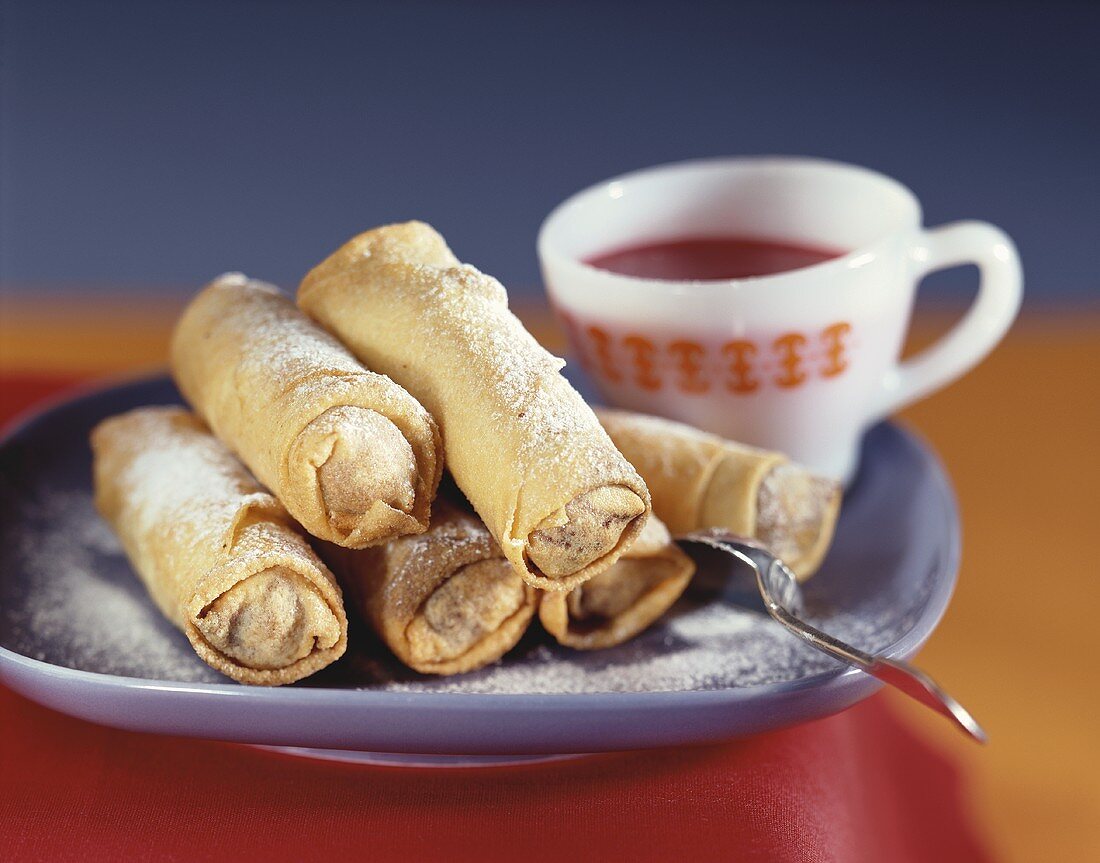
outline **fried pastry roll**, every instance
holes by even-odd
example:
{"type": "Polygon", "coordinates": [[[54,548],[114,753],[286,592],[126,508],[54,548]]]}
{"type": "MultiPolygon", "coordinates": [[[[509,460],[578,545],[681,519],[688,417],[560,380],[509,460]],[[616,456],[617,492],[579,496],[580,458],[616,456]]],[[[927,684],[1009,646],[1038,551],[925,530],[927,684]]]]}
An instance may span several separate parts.
{"type": "Polygon", "coordinates": [[[639,537],[615,564],[569,592],[543,592],[539,607],[539,617],[544,627],[560,644],[579,649],[600,649],[622,643],[642,632],[674,604],[684,591],[695,571],[695,563],[673,541],[667,529],[656,516],[651,515],[639,537]]]}
{"type": "Polygon", "coordinates": [[[394,381],[368,370],[330,335],[314,325],[275,287],[229,273],[215,280],[194,298],[179,321],[172,340],[172,371],[180,390],[207,424],[278,498],[310,534],[341,545],[358,548],[426,529],[442,469],[442,451],[437,426],[424,408],[394,381]]]}
{"type": "Polygon", "coordinates": [[[643,476],[652,494],[654,511],[674,535],[708,527],[719,527],[763,542],[803,580],[818,569],[830,545],[841,501],[840,484],[814,474],[780,454],[738,444],[683,424],[657,417],[599,408],[596,414],[614,442],[643,476]]]}
{"type": "Polygon", "coordinates": [[[537,604],[537,592],[513,569],[479,518],[438,497],[427,533],[397,538],[384,545],[361,550],[348,550],[329,545],[323,552],[336,571],[357,608],[388,647],[404,664],[422,673],[449,675],[476,669],[496,661],[515,645],[529,626],[537,604]]]}
{"type": "Polygon", "coordinates": [[[282,505],[266,491],[193,414],[176,407],[141,408],[103,421],[92,432],[96,507],[118,535],[130,561],[163,614],[185,633],[199,657],[218,671],[242,683],[268,685],[291,683],[317,671],[340,657],[346,648],[347,623],[341,593],[332,574],[314,553],[282,505]]]}
{"type": "Polygon", "coordinates": [[[559,373],[565,363],[546,352],[508,309],[506,292],[498,281],[457,260],[440,235],[425,223],[413,222],[374,229],[351,240],[307,275],[297,297],[302,309],[336,335],[368,366],[392,377],[426,405],[442,428],[449,470],[511,562],[532,586],[567,591],[613,564],[641,530],[650,507],[645,484],[612,443],[583,399],[559,373]]]}

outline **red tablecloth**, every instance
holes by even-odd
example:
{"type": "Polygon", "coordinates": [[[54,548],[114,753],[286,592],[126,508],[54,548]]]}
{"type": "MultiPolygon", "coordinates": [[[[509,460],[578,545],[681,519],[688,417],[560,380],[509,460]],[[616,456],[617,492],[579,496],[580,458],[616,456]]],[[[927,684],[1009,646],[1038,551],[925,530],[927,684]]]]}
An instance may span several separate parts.
{"type": "MultiPolygon", "coordinates": [[[[129,733],[91,725],[44,709],[0,687],[0,860],[311,860],[353,857],[373,860],[599,860],[980,861],[990,859],[974,832],[958,770],[896,718],[882,695],[825,720],[721,746],[595,756],[543,765],[476,770],[377,768],[307,761],[235,745],[129,733]]],[[[0,408],[4,417],[71,381],[0,377],[0,408]]]]}

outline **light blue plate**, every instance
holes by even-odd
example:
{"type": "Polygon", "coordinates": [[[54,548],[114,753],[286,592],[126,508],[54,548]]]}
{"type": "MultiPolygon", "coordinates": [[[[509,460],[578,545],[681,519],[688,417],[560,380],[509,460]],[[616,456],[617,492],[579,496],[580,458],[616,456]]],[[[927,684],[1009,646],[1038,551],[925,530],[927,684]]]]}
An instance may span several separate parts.
{"type": "MultiPolygon", "coordinates": [[[[688,593],[665,619],[628,645],[584,654],[555,646],[537,627],[500,664],[478,672],[446,679],[422,677],[397,665],[353,617],[349,654],[327,670],[294,686],[270,689],[241,686],[218,675],[194,656],[186,639],[159,616],[91,502],[89,429],[106,416],[143,404],[177,403],[179,396],[164,378],[114,387],[60,403],[24,422],[0,444],[0,682],[53,709],[117,728],[278,746],[351,750],[358,752],[478,756],[497,764],[502,756],[556,755],[711,742],[747,735],[835,713],[872,694],[881,684],[812,650],[765,617],[750,578],[715,557],[700,556],[700,572],[688,593]]],[[[860,473],[848,491],[835,543],[822,569],[804,590],[813,623],[861,647],[909,658],[930,635],[949,602],[957,570],[959,539],[955,501],[938,462],[918,440],[894,425],[882,424],[866,434],[860,473]]]]}

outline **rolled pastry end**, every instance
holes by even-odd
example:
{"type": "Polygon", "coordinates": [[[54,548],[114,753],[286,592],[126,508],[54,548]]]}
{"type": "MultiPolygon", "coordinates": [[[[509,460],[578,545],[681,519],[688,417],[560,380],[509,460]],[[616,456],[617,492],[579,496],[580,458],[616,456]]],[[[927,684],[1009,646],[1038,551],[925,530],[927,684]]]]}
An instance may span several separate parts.
{"type": "Polygon", "coordinates": [[[360,407],[346,406],[327,411],[325,417],[332,424],[330,433],[337,437],[331,454],[318,470],[320,490],[328,510],[334,518],[355,517],[369,509],[375,501],[381,501],[395,509],[407,512],[411,510],[415,497],[416,465],[412,447],[391,421],[374,411],[360,407]]]}
{"type": "Polygon", "coordinates": [[[551,580],[567,578],[613,552],[632,523],[647,511],[647,504],[634,492],[624,487],[606,486],[584,493],[544,520],[527,538],[527,557],[543,576],[551,580]]]}
{"type": "Polygon", "coordinates": [[[359,547],[399,535],[424,531],[426,525],[412,515],[415,506],[418,469],[412,446],[393,422],[376,411],[356,406],[342,406],[329,409],[310,423],[299,437],[302,456],[316,472],[318,490],[331,527],[335,534],[322,537],[352,547],[359,547]],[[373,524],[376,535],[360,535],[368,521],[373,524]],[[389,517],[380,514],[377,510],[389,511],[389,517]]]}
{"type": "Polygon", "coordinates": [[[310,583],[300,575],[286,567],[275,566],[251,576],[233,586],[202,610],[192,622],[212,649],[243,667],[260,671],[285,669],[319,651],[331,650],[340,642],[343,628],[335,613],[310,583]]]}
{"type": "Polygon", "coordinates": [[[799,579],[808,578],[819,567],[830,545],[839,508],[841,488],[838,483],[815,474],[795,463],[782,462],[771,469],[763,478],[757,495],[756,536],[785,562],[799,579]]]}
{"type": "Polygon", "coordinates": [[[544,626],[561,644],[580,650],[602,649],[625,642],[646,629],[676,602],[687,586],[694,572],[694,562],[675,547],[671,547],[660,557],[624,558],[566,594],[551,592],[544,593],[540,606],[540,618],[544,626]]]}
{"type": "Polygon", "coordinates": [[[409,652],[408,663],[416,670],[428,673],[452,674],[477,668],[496,660],[515,644],[522,635],[534,611],[535,594],[509,562],[499,558],[478,561],[461,567],[430,595],[408,625],[405,634],[409,652]]]}
{"type": "Polygon", "coordinates": [[[621,559],[615,565],[575,588],[566,596],[572,627],[581,632],[598,628],[634,606],[650,590],[677,573],[678,564],[674,561],[629,560],[621,559]]]}

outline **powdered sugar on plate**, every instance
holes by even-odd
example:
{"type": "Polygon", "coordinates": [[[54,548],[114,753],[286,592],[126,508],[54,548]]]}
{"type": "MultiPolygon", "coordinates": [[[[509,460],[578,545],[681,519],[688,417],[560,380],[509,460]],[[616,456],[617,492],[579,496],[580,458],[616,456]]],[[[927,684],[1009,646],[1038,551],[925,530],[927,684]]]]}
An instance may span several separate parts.
{"type": "Polygon", "coordinates": [[[109,674],[193,682],[226,680],[195,657],[185,636],[173,628],[162,616],[128,566],[114,533],[93,509],[89,492],[79,490],[39,491],[23,501],[19,532],[4,530],[10,560],[19,562],[18,584],[8,574],[0,593],[0,619],[3,625],[4,645],[32,658],[61,665],[109,674]]]}
{"type": "MultiPolygon", "coordinates": [[[[371,686],[406,692],[428,691],[462,693],[575,693],[693,691],[749,687],[795,680],[843,666],[793,637],[765,615],[749,575],[707,555],[702,559],[705,570],[667,617],[633,641],[608,650],[580,653],[548,642],[545,636],[528,637],[515,651],[494,666],[456,678],[428,679],[394,672],[383,662],[370,662],[359,668],[364,677],[373,678],[371,686]]],[[[892,643],[912,626],[914,612],[886,603],[865,607],[857,613],[823,610],[819,602],[815,622],[833,634],[873,651],[892,643]]]]}

